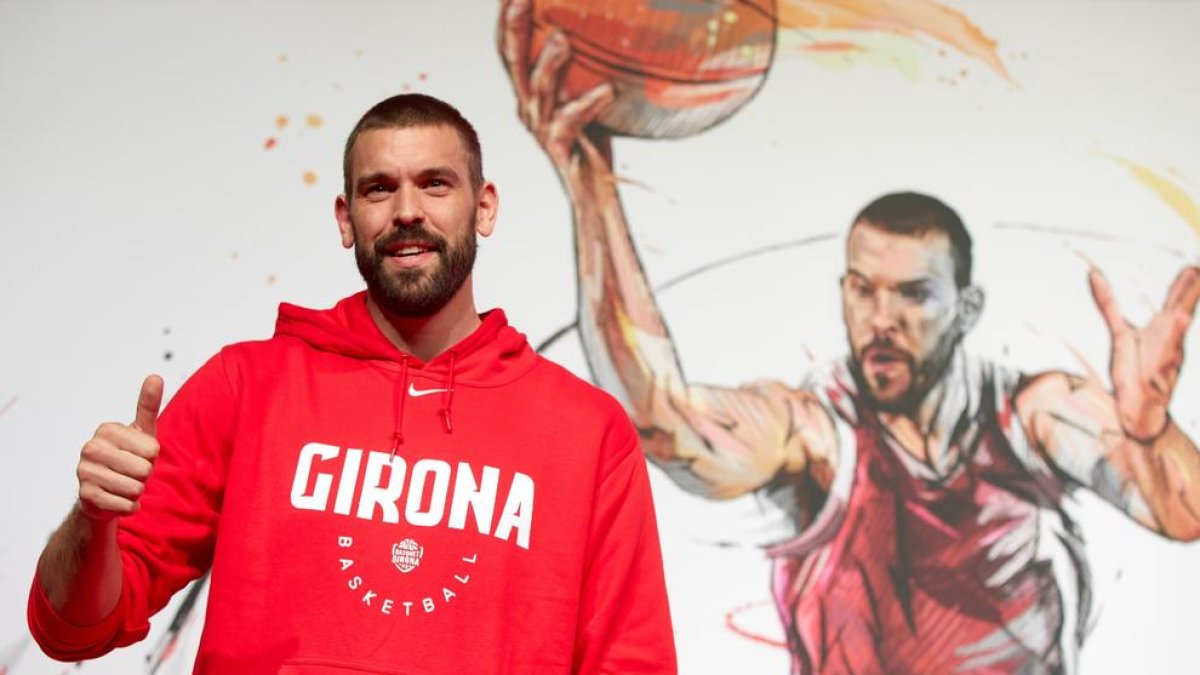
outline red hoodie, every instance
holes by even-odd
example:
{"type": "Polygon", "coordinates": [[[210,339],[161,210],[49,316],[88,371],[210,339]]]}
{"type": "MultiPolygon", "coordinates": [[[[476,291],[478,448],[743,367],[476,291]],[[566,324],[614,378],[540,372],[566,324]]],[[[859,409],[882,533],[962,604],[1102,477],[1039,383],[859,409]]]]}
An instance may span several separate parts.
{"type": "Polygon", "coordinates": [[[125,578],[117,610],[97,627],[77,628],[56,615],[35,578],[27,614],[32,632],[47,654],[65,660],[92,658],[145,637],[150,616],[165,605],[173,593],[211,567],[211,591],[195,672],[305,675],[363,673],[674,673],[674,650],[653,508],[637,434],[614,399],[537,355],[496,309],[473,334],[427,363],[398,350],[377,330],[361,292],[322,312],[282,304],[274,339],[225,347],[184,384],[158,420],[161,451],[137,514],[121,519],[118,535],[125,578]]]}

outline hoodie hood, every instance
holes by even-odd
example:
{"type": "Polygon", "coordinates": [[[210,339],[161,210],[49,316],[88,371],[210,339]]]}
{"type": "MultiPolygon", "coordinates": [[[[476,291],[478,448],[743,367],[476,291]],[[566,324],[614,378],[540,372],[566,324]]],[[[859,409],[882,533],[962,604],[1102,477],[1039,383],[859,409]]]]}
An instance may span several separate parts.
{"type": "Polygon", "coordinates": [[[339,301],[332,309],[316,310],[281,302],[275,332],[276,336],[288,336],[298,338],[316,349],[360,360],[375,361],[377,366],[398,371],[404,363],[413,374],[419,373],[440,381],[448,375],[452,360],[455,382],[459,385],[478,387],[499,386],[519,378],[535,365],[537,358],[524,335],[509,325],[503,311],[497,308],[481,314],[482,323],[474,332],[427,362],[394,346],[380,330],[369,313],[366,302],[366,290],[339,301]]]}
{"type": "Polygon", "coordinates": [[[293,337],[303,341],[315,349],[365,361],[394,374],[394,405],[395,417],[392,444],[393,454],[404,441],[403,427],[408,390],[414,377],[433,380],[442,398],[438,413],[446,433],[453,433],[452,409],[455,390],[460,387],[491,388],[511,382],[526,374],[539,361],[524,335],[510,326],[502,310],[494,309],[481,315],[481,324],[469,335],[427,362],[399,349],[391,343],[378,327],[368,311],[366,290],[339,301],[332,309],[318,311],[281,302],[276,327],[276,337],[293,337]]]}

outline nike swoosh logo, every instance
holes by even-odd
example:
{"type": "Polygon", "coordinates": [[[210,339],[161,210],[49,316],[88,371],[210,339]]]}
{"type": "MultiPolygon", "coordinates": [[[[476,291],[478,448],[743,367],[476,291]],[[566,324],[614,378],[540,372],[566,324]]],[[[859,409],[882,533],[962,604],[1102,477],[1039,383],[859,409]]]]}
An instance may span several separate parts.
{"type": "Polygon", "coordinates": [[[414,384],[410,382],[408,392],[411,397],[418,397],[436,393],[441,393],[451,391],[450,389],[442,388],[438,388],[423,390],[417,389],[414,384]]]}

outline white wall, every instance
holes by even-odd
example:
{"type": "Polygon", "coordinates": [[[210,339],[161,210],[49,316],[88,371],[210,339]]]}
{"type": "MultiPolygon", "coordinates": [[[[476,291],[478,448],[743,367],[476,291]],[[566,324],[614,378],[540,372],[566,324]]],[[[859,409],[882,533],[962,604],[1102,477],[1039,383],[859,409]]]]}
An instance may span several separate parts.
{"type": "MultiPolygon", "coordinates": [[[[536,343],[574,318],[574,276],[567,207],[551,169],[521,125],[493,41],[496,6],[468,0],[222,3],[10,1],[0,3],[0,191],[6,221],[0,255],[0,450],[8,467],[0,476],[0,660],[18,675],[64,672],[30,646],[22,652],[24,603],[37,553],[73,499],[77,449],[101,420],[130,418],[143,374],[162,371],[171,390],[224,342],[268,336],[278,301],[325,307],[360,285],[350,257],[339,245],[331,211],[340,183],[340,146],[351,124],[370,104],[407,86],[451,100],[475,121],[484,141],[486,173],[501,187],[501,218],[496,234],[482,246],[476,285],[484,307],[501,304],[536,343]]],[[[1069,345],[1103,368],[1108,338],[1087,293],[1083,255],[1105,267],[1133,321],[1144,319],[1184,260],[1197,260],[1196,231],[1109,155],[1128,158],[1170,175],[1200,200],[1200,3],[1181,1],[1057,1],[989,3],[951,2],[997,40],[1017,86],[924,37],[911,42],[920,67],[915,78],[878,64],[831,71],[797,56],[781,57],[761,94],[728,124],[678,143],[621,141],[616,148],[621,173],[651,188],[626,187],[625,202],[649,273],[657,283],[729,254],[841,227],[868,199],[900,187],[930,191],[956,205],[972,229],[988,306],[970,347],[1023,368],[1080,368],[1069,345]],[[1121,242],[1001,229],[996,223],[1035,223],[1119,237],[1121,242]],[[970,75],[953,86],[941,79],[964,68],[970,75]]],[[[726,266],[664,293],[661,299],[690,377],[727,385],[766,375],[796,381],[806,368],[805,346],[821,361],[845,348],[834,285],[841,265],[839,244],[828,242],[726,266]]],[[[754,547],[715,548],[711,541],[748,536],[763,525],[749,503],[715,504],[688,497],[655,474],[682,672],[786,672],[786,653],[736,636],[724,626],[726,611],[755,602],[738,620],[767,636],[779,633],[768,602],[767,563],[754,547]]],[[[1164,543],[1086,497],[1073,507],[1085,529],[1098,586],[1100,612],[1083,656],[1083,672],[1189,672],[1200,623],[1200,546],[1164,543]]],[[[1200,434],[1200,365],[1186,365],[1172,411],[1188,431],[1200,434]]],[[[152,640],[83,667],[85,674],[138,671],[152,640]]],[[[569,338],[550,355],[583,372],[579,349],[569,338]]],[[[171,667],[189,673],[187,650],[171,667]]]]}

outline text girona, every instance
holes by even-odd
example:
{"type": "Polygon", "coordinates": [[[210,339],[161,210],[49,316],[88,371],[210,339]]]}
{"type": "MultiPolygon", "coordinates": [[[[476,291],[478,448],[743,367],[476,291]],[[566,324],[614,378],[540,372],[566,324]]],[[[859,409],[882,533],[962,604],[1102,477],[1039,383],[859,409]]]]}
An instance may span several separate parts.
{"type": "Polygon", "coordinates": [[[291,504],[297,509],[326,511],[373,521],[378,513],[384,523],[400,523],[402,497],[404,522],[414,526],[434,527],[444,523],[447,528],[466,530],[467,515],[473,515],[478,532],[507,541],[514,537],[517,546],[528,550],[533,510],[534,482],[529,476],[515,471],[493,529],[493,518],[498,497],[500,469],[485,465],[478,477],[467,462],[459,462],[456,468],[441,460],[421,459],[413,463],[410,470],[404,458],[385,452],[346,449],[340,469],[336,473],[314,472],[315,464],[336,459],[343,453],[337,446],[313,442],[305,445],[300,451],[291,492],[291,504]],[[366,463],[359,490],[360,468],[365,453],[366,463]],[[334,502],[330,508],[331,491],[334,502]]]}

